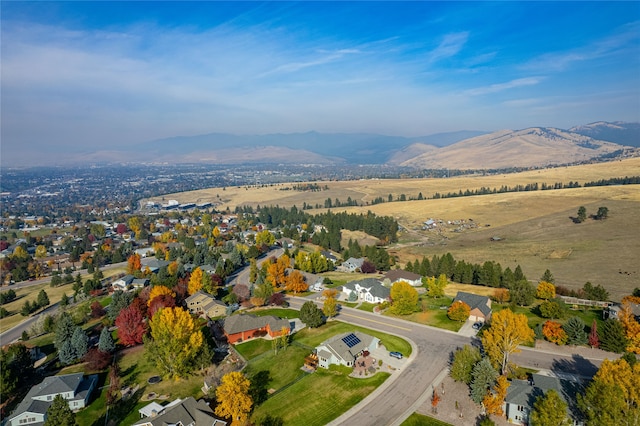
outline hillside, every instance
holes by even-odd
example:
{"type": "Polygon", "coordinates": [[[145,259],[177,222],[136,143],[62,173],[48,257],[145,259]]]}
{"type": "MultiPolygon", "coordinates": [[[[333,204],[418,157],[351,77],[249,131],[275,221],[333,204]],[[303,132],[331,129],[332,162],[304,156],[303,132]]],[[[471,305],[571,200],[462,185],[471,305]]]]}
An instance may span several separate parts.
{"type": "Polygon", "coordinates": [[[587,136],[558,129],[535,127],[517,131],[505,130],[464,140],[443,148],[426,152],[400,163],[403,166],[422,168],[488,169],[493,169],[515,167],[537,167],[586,161],[620,150],[622,147],[618,144],[596,140],[587,136]]]}

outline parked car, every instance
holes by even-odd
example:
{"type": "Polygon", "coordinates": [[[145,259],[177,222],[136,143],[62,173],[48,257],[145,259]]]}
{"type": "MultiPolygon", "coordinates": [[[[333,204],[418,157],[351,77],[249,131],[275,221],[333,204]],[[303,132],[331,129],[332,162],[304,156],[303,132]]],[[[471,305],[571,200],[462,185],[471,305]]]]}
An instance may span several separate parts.
{"type": "Polygon", "coordinates": [[[398,359],[402,359],[403,358],[403,354],[399,352],[394,351],[389,353],[390,356],[398,359]]]}
{"type": "Polygon", "coordinates": [[[477,322],[472,325],[472,328],[476,330],[480,330],[482,328],[483,324],[482,322],[477,322]]]}

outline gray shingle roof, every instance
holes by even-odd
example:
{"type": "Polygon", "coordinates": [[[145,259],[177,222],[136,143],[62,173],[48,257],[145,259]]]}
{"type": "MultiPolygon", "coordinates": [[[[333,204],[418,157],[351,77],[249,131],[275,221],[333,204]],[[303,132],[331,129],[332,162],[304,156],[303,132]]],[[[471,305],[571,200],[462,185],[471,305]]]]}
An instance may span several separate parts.
{"type": "Polygon", "coordinates": [[[579,419],[581,415],[576,402],[576,394],[584,392],[584,386],[581,382],[573,380],[565,380],[557,377],[540,374],[533,374],[531,383],[527,381],[519,380],[512,380],[510,385],[507,390],[506,403],[520,405],[526,407],[531,411],[537,398],[545,394],[551,389],[555,390],[558,394],[567,404],[567,412],[573,419],[579,419]]]}
{"type": "Polygon", "coordinates": [[[411,272],[399,269],[395,270],[390,270],[385,274],[385,278],[388,278],[392,282],[402,279],[414,281],[421,279],[421,275],[411,272]]]}
{"type": "MultiPolygon", "coordinates": [[[[360,332],[349,332],[337,335],[325,341],[320,346],[326,347],[331,352],[343,360],[348,361],[352,361],[355,359],[355,355],[370,347],[374,337],[360,332]],[[351,334],[354,334],[358,339],[360,341],[351,347],[349,347],[342,339],[351,334]]],[[[328,358],[322,349],[318,352],[322,354],[324,358],[328,358]]]]}
{"type": "Polygon", "coordinates": [[[197,401],[192,397],[187,397],[179,403],[172,406],[165,411],[154,417],[148,417],[141,420],[133,425],[144,425],[148,424],[155,426],[175,425],[180,423],[184,425],[209,426],[225,426],[226,422],[215,418],[213,410],[202,400],[197,401]]]}
{"type": "Polygon", "coordinates": [[[357,283],[360,287],[367,288],[369,292],[372,296],[377,297],[382,299],[386,299],[390,297],[390,289],[386,287],[378,280],[374,278],[364,278],[366,279],[352,281],[344,285],[344,289],[345,288],[355,292],[355,286],[357,283]]]}
{"type": "Polygon", "coordinates": [[[467,304],[470,308],[472,310],[476,308],[480,310],[485,316],[489,315],[491,313],[491,309],[489,303],[490,299],[486,296],[475,295],[475,294],[459,291],[455,297],[454,302],[459,300],[467,304]]]}

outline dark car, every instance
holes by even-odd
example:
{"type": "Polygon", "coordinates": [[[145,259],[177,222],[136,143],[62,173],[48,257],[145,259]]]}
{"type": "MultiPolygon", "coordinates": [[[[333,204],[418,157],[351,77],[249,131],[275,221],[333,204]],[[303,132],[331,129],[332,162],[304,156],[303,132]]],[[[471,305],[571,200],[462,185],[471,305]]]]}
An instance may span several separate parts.
{"type": "Polygon", "coordinates": [[[388,353],[390,356],[398,359],[402,359],[403,358],[403,354],[399,352],[394,352],[396,351],[388,353]]]}
{"type": "Polygon", "coordinates": [[[476,330],[480,330],[483,326],[483,323],[481,322],[477,322],[473,324],[472,328],[476,330]]]}

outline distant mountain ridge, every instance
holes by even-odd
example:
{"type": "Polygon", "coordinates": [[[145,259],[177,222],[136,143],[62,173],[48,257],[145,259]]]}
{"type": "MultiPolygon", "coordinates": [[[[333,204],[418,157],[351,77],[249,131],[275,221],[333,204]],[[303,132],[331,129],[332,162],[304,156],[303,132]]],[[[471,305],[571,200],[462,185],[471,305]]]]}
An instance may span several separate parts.
{"type": "Polygon", "coordinates": [[[375,164],[437,169],[486,169],[520,167],[539,167],[585,161],[602,156],[635,155],[640,151],[640,123],[607,122],[601,121],[564,130],[555,128],[535,127],[518,130],[501,130],[493,133],[469,130],[414,137],[392,136],[368,133],[321,133],[313,131],[302,133],[251,135],[216,133],[191,136],[176,136],[122,146],[115,145],[100,151],[59,152],[47,158],[48,164],[64,165],[120,162],[126,158],[128,162],[177,164],[184,163],[220,164],[250,164],[261,163],[284,164],[375,164]]]}

